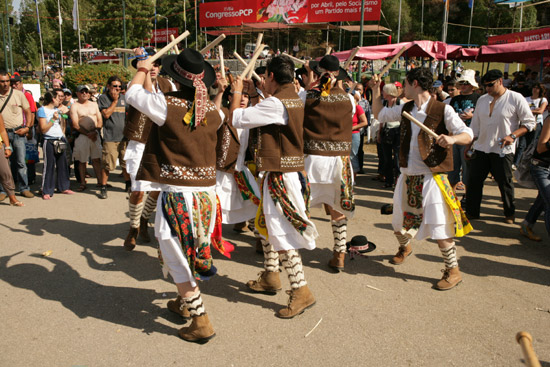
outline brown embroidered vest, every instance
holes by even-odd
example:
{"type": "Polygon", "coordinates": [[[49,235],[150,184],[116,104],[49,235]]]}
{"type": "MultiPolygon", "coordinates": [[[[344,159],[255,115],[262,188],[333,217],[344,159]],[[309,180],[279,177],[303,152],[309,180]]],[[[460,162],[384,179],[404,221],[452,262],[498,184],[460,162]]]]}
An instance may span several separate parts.
{"type": "Polygon", "coordinates": [[[347,93],[338,87],[333,87],[330,92],[329,96],[323,97],[319,91],[308,91],[305,106],[304,131],[304,153],[325,156],[349,156],[351,149],[353,117],[352,115],[353,107],[347,93]]]}
{"type": "Polygon", "coordinates": [[[228,125],[229,117],[229,110],[225,108],[221,108],[225,115],[225,119],[222,125],[218,130],[217,134],[216,157],[216,169],[230,173],[235,173],[235,167],[238,157],[240,146],[240,144],[236,128],[228,125]]]}
{"type": "Polygon", "coordinates": [[[216,184],[216,156],[215,151],[217,139],[217,130],[221,123],[221,118],[213,103],[209,101],[205,107],[207,112],[205,119],[198,127],[192,128],[183,122],[183,118],[191,107],[194,96],[194,90],[186,89],[182,91],[165,93],[165,97],[167,104],[167,117],[164,125],[160,126],[153,124],[137,176],[137,180],[142,180],[178,186],[212,186],[216,184]]]}
{"type": "MultiPolygon", "coordinates": [[[[125,138],[129,140],[133,140],[145,144],[147,141],[151,128],[154,123],[145,115],[140,112],[132,106],[129,106],[125,125],[123,133],[125,138]]],[[[158,88],[164,93],[169,93],[172,89],[172,84],[166,79],[161,77],[157,77],[158,88]]]]}
{"type": "Polygon", "coordinates": [[[304,170],[303,137],[304,105],[301,99],[295,91],[294,85],[289,83],[281,86],[276,90],[273,96],[279,99],[283,104],[288,114],[288,125],[277,125],[273,124],[259,127],[256,162],[259,171],[285,172],[296,172],[304,170]]]}
{"type": "MultiPolygon", "coordinates": [[[[418,144],[421,158],[431,171],[438,173],[453,171],[453,160],[452,147],[444,148],[435,143],[436,140],[420,129],[418,136],[418,144]]],[[[449,135],[444,122],[444,114],[445,104],[436,100],[432,97],[427,105],[426,114],[427,116],[423,124],[439,135],[442,134],[449,135]]],[[[399,162],[401,167],[407,167],[410,148],[411,134],[411,121],[402,116],[401,122],[399,162]]],[[[403,111],[411,112],[414,107],[414,101],[409,101],[403,106],[403,111]]]]}

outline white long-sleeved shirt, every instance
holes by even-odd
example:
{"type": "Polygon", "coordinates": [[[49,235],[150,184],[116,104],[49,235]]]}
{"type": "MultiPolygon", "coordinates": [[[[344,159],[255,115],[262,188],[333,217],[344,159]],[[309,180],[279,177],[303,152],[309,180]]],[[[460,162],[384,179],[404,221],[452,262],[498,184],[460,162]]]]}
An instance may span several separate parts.
{"type": "Polygon", "coordinates": [[[501,148],[500,140],[519,128],[521,124],[531,131],[535,128],[536,122],[534,117],[525,98],[520,94],[514,91],[506,90],[504,94],[497,99],[493,108],[492,114],[490,114],[490,105],[495,98],[486,93],[478,99],[470,127],[472,128],[474,135],[477,139],[474,144],[474,149],[487,153],[508,154],[515,153],[515,143],[501,148]]]}
{"type": "MultiPolygon", "coordinates": [[[[418,135],[421,129],[415,124],[411,122],[411,137],[410,148],[407,167],[401,167],[401,172],[407,175],[412,175],[431,174],[430,168],[425,164],[420,155],[418,144],[418,135]]],[[[451,134],[456,135],[466,132],[473,138],[473,133],[471,129],[466,126],[451,106],[445,104],[444,115],[444,121],[446,128],[451,134]]],[[[381,110],[378,116],[378,120],[382,123],[390,121],[400,121],[402,110],[405,105],[401,104],[389,108],[385,107],[381,110]]],[[[431,97],[419,108],[415,105],[410,114],[419,121],[423,123],[427,116],[426,109],[431,97]]]]}

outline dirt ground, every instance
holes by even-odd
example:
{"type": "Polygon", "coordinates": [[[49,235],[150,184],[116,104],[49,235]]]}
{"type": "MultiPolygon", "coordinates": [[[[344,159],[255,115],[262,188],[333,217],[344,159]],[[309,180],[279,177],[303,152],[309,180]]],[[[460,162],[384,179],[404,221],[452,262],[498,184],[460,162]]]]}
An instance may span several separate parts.
{"type": "MultiPolygon", "coordinates": [[[[550,241],[540,220],[534,230],[544,238],[542,242],[532,242],[519,234],[519,226],[504,224],[499,192],[494,182],[487,180],[481,219],[473,222],[474,233],[457,240],[459,262],[465,281],[454,289],[442,293],[431,288],[440,279],[443,262],[436,244],[431,241],[414,242],[414,252],[401,267],[392,265],[388,261],[398,248],[391,229],[391,217],[380,215],[380,206],[391,201],[392,193],[375,180],[375,157],[369,153],[366,158],[366,174],[357,177],[355,218],[349,223],[348,239],[361,233],[378,246],[367,258],[346,259],[345,272],[332,274],[325,265],[331,256],[332,236],[329,220],[321,209],[313,209],[312,215],[320,233],[316,250],[302,252],[306,278],[317,300],[314,307],[292,320],[279,320],[273,314],[288,301],[284,291],[274,296],[253,294],[246,291],[245,282],[256,277],[262,266],[262,257],[254,252],[252,233],[237,234],[224,225],[224,237],[238,245],[230,260],[214,254],[219,276],[200,284],[206,308],[217,334],[213,340],[202,346],[184,342],[177,337],[177,330],[184,325],[181,319],[166,309],[166,302],[176,296],[175,287],[169,279],[164,279],[157,259],[156,243],[140,243],[133,252],[124,251],[122,244],[128,229],[128,207],[123,183],[117,172],[110,177],[114,181],[107,200],[99,200],[94,178],[88,180],[88,191],[69,196],[57,194],[49,201],[26,199],[24,208],[9,207],[6,200],[0,204],[0,311],[4,318],[0,332],[0,366],[154,366],[189,365],[229,366],[273,366],[288,365],[311,366],[523,366],[523,356],[514,336],[519,330],[533,334],[534,348],[544,366],[550,366],[550,241]]],[[[516,189],[517,219],[524,217],[536,194],[534,190],[516,189]]],[[[282,272],[283,286],[288,289],[288,282],[282,272]]]]}

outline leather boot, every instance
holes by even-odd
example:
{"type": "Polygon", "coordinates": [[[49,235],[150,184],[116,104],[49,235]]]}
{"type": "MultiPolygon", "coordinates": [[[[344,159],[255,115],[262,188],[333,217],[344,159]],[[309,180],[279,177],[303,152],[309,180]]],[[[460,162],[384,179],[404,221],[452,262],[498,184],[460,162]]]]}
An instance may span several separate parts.
{"type": "Polygon", "coordinates": [[[247,282],[247,287],[253,291],[259,293],[271,294],[275,294],[282,289],[281,280],[280,282],[279,272],[274,272],[262,271],[259,275],[258,280],[252,280],[247,282]]]}
{"type": "Polygon", "coordinates": [[[234,231],[238,233],[243,233],[247,231],[248,230],[247,226],[247,222],[245,221],[243,222],[242,222],[234,224],[233,228],[233,232],[234,231]]]}
{"type": "Polygon", "coordinates": [[[184,305],[182,299],[180,295],[178,295],[176,299],[168,301],[167,306],[167,307],[170,311],[182,316],[184,320],[186,320],[190,319],[190,314],[186,307],[184,305]]]}
{"type": "Polygon", "coordinates": [[[328,266],[333,269],[337,272],[340,272],[344,267],[345,256],[345,252],[339,252],[335,251],[334,250],[332,259],[328,262],[328,266]]]}
{"type": "Polygon", "coordinates": [[[148,231],[148,219],[144,218],[145,217],[140,217],[140,224],[139,233],[141,238],[147,243],[149,243],[151,240],[148,231]]]}
{"type": "Polygon", "coordinates": [[[443,270],[443,276],[441,280],[435,285],[435,288],[439,290],[448,290],[453,288],[459,284],[462,280],[461,274],[458,267],[454,267],[443,270]]]}
{"type": "Polygon", "coordinates": [[[286,292],[289,294],[289,298],[287,307],[280,310],[276,314],[278,317],[287,319],[292,318],[302,313],[307,309],[313,306],[316,302],[314,297],[307,285],[286,292]]]}
{"type": "Polygon", "coordinates": [[[412,253],[412,247],[409,243],[408,245],[404,247],[400,247],[398,252],[397,253],[389,262],[395,265],[399,265],[403,263],[407,257],[411,255],[412,253]]]}
{"type": "Polygon", "coordinates": [[[135,248],[136,244],[136,240],[138,236],[139,232],[139,228],[133,228],[131,227],[129,232],[124,242],[124,246],[127,251],[131,251],[135,248]]]}
{"type": "Polygon", "coordinates": [[[192,324],[188,327],[184,327],[180,329],[178,333],[181,338],[187,341],[202,344],[206,343],[216,335],[210,322],[207,314],[206,313],[200,316],[194,316],[192,319],[192,324]]]}

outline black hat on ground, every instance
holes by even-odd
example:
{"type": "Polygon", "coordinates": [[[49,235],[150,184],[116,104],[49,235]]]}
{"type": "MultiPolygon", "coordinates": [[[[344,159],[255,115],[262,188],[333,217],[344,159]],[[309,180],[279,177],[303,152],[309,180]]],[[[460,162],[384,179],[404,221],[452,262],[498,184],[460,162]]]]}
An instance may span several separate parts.
{"type": "MultiPolygon", "coordinates": [[[[145,51],[147,52],[148,56],[153,56],[156,52],[156,50],[152,47],[145,47],[145,51]]],[[[131,65],[135,68],[137,69],[137,62],[141,59],[137,58],[135,58],[131,61],[131,65]]]]}
{"type": "Polygon", "coordinates": [[[503,74],[500,70],[494,69],[490,70],[481,78],[482,83],[489,82],[491,82],[498,79],[503,78],[503,74]]]}
{"type": "Polygon", "coordinates": [[[362,235],[358,235],[353,237],[350,241],[346,243],[346,246],[350,255],[355,254],[362,254],[371,252],[376,249],[376,245],[368,240],[366,236],[362,235]]]}
{"type": "Polygon", "coordinates": [[[212,66],[205,61],[201,53],[193,49],[186,48],[181,51],[179,55],[167,55],[162,58],[162,65],[163,69],[169,76],[182,85],[193,88],[193,80],[185,77],[185,73],[196,74],[204,73],[202,80],[207,88],[211,86],[216,79],[216,75],[212,66]]]}

